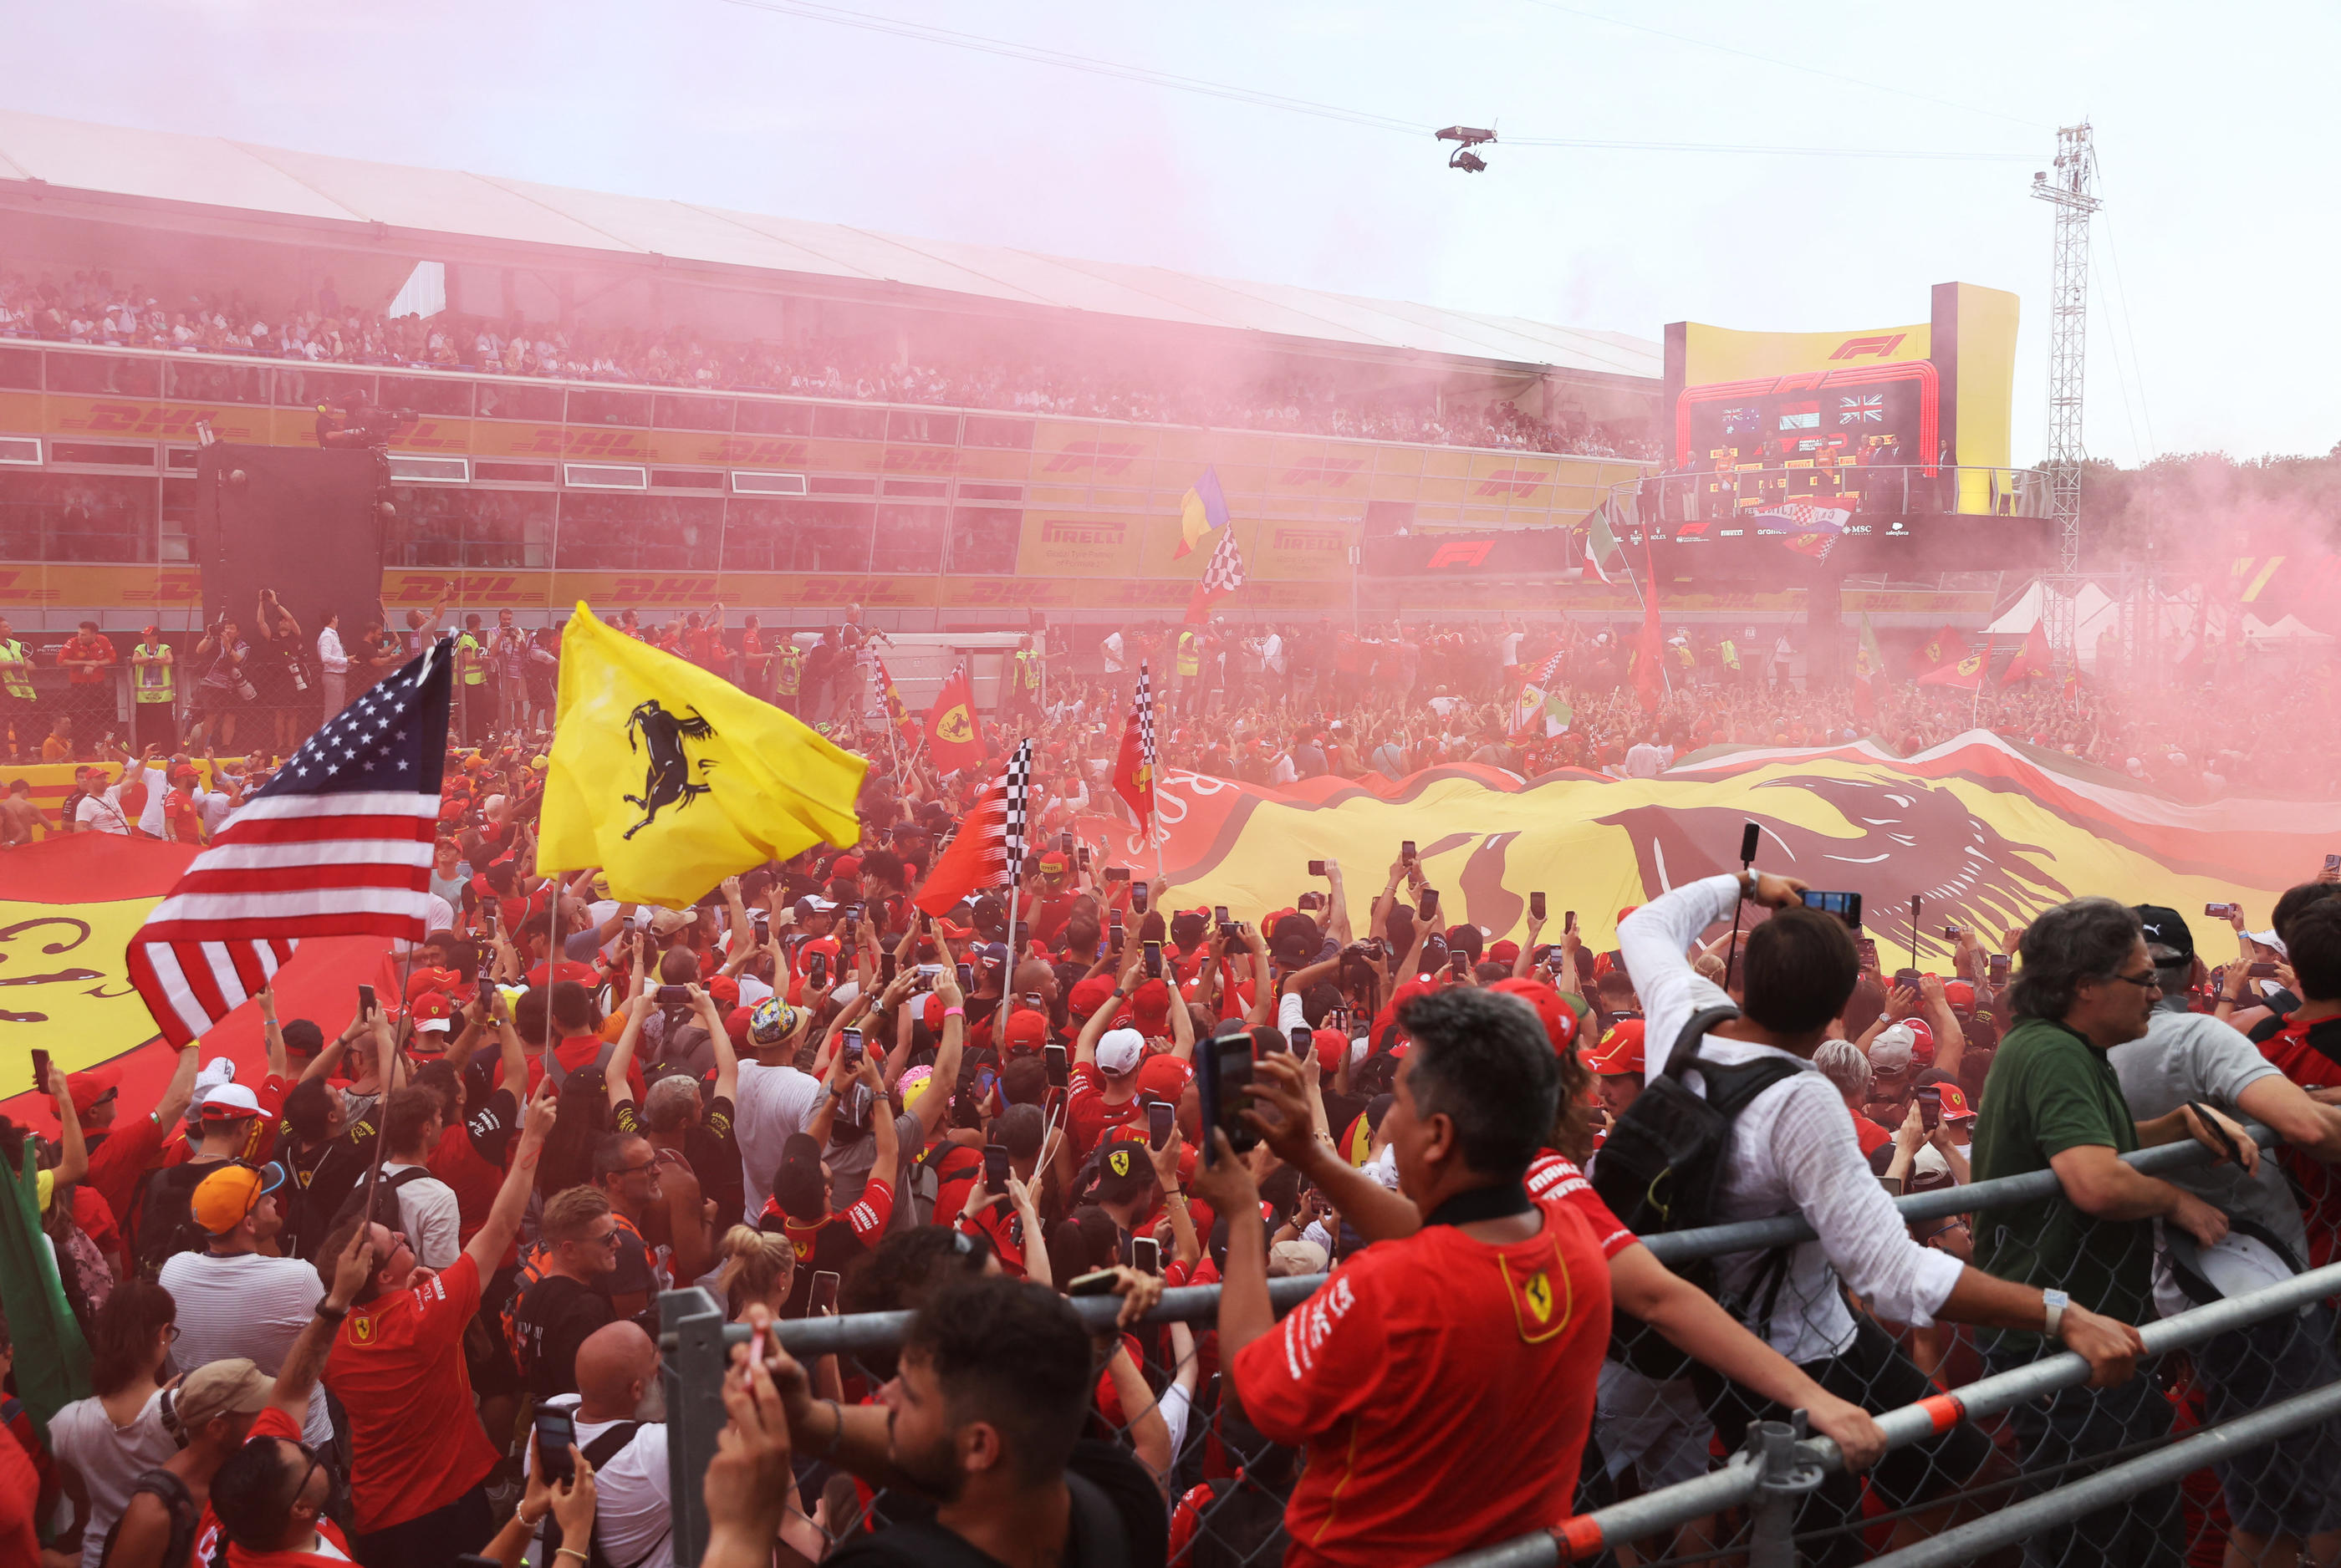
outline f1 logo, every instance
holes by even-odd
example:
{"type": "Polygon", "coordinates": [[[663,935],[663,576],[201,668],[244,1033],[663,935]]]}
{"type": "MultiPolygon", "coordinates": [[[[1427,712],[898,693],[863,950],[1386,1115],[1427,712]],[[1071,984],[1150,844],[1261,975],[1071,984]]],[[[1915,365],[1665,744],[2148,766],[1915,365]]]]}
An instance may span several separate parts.
{"type": "Polygon", "coordinates": [[[1908,334],[1903,332],[1848,338],[1828,357],[1833,361],[1854,359],[1866,356],[1884,360],[1890,357],[1908,334]]]}
{"type": "Polygon", "coordinates": [[[1472,569],[1483,564],[1491,548],[1491,541],[1452,541],[1440,545],[1426,563],[1425,570],[1434,571],[1448,568],[1472,569]]]}

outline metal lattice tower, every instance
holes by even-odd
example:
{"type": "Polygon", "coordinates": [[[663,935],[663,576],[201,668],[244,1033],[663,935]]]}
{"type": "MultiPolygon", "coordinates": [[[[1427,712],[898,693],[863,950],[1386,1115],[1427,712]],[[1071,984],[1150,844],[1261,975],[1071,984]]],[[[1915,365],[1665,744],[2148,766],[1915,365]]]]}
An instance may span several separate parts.
{"type": "Polygon", "coordinates": [[[2051,299],[2047,438],[2045,460],[2052,519],[2057,533],[2059,581],[2049,584],[2042,603],[2049,642],[2060,662],[2075,655],[2073,610],[2079,540],[2079,487],[2085,452],[2083,426],[2090,215],[2102,204],[2095,194],[2095,165],[2089,124],[2060,127],[2053,174],[2036,173],[2031,194],[2056,207],[2051,299]]]}

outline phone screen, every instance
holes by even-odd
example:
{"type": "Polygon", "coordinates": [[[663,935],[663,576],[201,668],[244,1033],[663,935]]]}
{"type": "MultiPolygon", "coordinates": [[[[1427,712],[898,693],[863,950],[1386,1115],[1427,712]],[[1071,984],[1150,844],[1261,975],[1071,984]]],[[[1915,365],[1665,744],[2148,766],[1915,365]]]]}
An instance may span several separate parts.
{"type": "Polygon", "coordinates": [[[809,1315],[834,1314],[836,1308],[840,1279],[838,1272],[820,1271],[813,1275],[808,1299],[809,1315]]]}
{"type": "Polygon", "coordinates": [[[1433,917],[1439,906],[1439,891],[1433,888],[1425,888],[1421,893],[1419,904],[1419,912],[1421,918],[1428,920],[1433,917]]]}
{"type": "Polygon", "coordinates": [[[1159,942],[1150,941],[1143,944],[1142,950],[1144,970],[1149,978],[1160,978],[1162,971],[1161,958],[1161,946],[1159,942]]]}
{"type": "Polygon", "coordinates": [[[1169,1102],[1159,1100],[1148,1103],[1147,1109],[1150,1142],[1152,1147],[1160,1149],[1167,1146],[1175,1124],[1176,1107],[1169,1102]]]}
{"type": "Polygon", "coordinates": [[[1141,1272],[1153,1276],[1161,1274],[1160,1243],[1153,1236],[1133,1236],[1131,1243],[1131,1265],[1141,1272]]]}
{"type": "Polygon", "coordinates": [[[1919,1087],[1916,1099],[1921,1112],[1922,1126],[1930,1131],[1938,1126],[1940,1116],[1940,1091],[1938,1086],[1929,1085],[1919,1087]]]}
{"type": "Polygon", "coordinates": [[[361,1017],[371,1016],[377,1008],[377,1000],[375,989],[371,984],[360,984],[358,987],[359,1010],[361,1017]]]}
{"type": "Polygon", "coordinates": [[[826,984],[828,971],[827,954],[816,953],[809,956],[806,962],[806,978],[808,982],[817,988],[826,984]]]}
{"type": "Polygon", "coordinates": [[[983,1155],[985,1190],[991,1194],[1004,1193],[1011,1168],[1010,1151],[1004,1145],[985,1145],[983,1155]]]}
{"type": "Polygon", "coordinates": [[[963,995],[971,991],[973,987],[972,968],[969,963],[960,962],[955,965],[955,978],[959,987],[963,995]]]}
{"type": "Polygon", "coordinates": [[[1047,1083],[1053,1087],[1065,1087],[1069,1086],[1069,1065],[1066,1048],[1061,1044],[1051,1042],[1044,1046],[1044,1059],[1047,1083]]]}
{"type": "Polygon", "coordinates": [[[880,978],[882,983],[891,984],[898,976],[898,957],[892,949],[880,952],[880,978]]]}
{"type": "Polygon", "coordinates": [[[1541,891],[1531,891],[1529,902],[1529,912],[1532,918],[1541,921],[1546,918],[1546,906],[1545,894],[1541,891]]]}
{"type": "Polygon", "coordinates": [[[863,1041],[862,1031],[858,1027],[849,1027],[842,1031],[841,1041],[841,1053],[848,1067],[858,1066],[863,1055],[863,1041]]]}
{"type": "Polygon", "coordinates": [[[49,1088],[49,1054],[45,1049],[35,1047],[31,1052],[34,1073],[34,1092],[45,1095],[49,1088]]]}
{"type": "Polygon", "coordinates": [[[1149,891],[1146,885],[1133,881],[1131,886],[1131,908],[1136,913],[1143,914],[1147,912],[1149,905],[1149,891]]]}
{"type": "Polygon", "coordinates": [[[1237,1115],[1246,1105],[1246,1092],[1253,1078],[1252,1042],[1247,1033],[1212,1042],[1210,1049],[1200,1051],[1197,1058],[1199,1106],[1204,1127],[1223,1130],[1233,1152],[1244,1154],[1258,1144],[1260,1136],[1237,1115]]]}
{"type": "Polygon", "coordinates": [[[564,1483],[574,1475],[574,1464],[570,1450],[575,1440],[573,1419],[568,1408],[540,1408],[535,1413],[534,1421],[538,1454],[548,1480],[564,1483]]]}

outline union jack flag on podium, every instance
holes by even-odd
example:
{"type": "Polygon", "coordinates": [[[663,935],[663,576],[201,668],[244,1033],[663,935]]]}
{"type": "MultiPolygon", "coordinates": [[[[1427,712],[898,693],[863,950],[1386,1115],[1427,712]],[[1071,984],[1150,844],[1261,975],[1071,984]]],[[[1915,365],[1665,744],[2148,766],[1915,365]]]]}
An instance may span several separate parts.
{"type": "Polygon", "coordinates": [[[151,914],[127,947],[127,970],[166,1039],[185,1047],[266,986],[304,937],[380,935],[418,942],[426,933],[430,868],[447,738],[453,660],[451,640],[443,638],[325,722],[264,788],[244,802],[151,914]]]}

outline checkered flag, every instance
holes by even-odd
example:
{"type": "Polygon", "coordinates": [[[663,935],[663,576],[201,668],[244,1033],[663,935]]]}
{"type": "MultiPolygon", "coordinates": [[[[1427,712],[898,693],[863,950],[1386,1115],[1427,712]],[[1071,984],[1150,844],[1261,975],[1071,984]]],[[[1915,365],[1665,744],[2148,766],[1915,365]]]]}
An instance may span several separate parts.
{"type": "Polygon", "coordinates": [[[1003,881],[1012,888],[1020,882],[1028,848],[1030,819],[1030,785],[1032,743],[1029,738],[1021,740],[1009,761],[1002,780],[1003,796],[1000,828],[1001,853],[1005,868],[1003,881]]]}
{"type": "Polygon", "coordinates": [[[1240,590],[1246,582],[1244,564],[1236,542],[1233,527],[1221,529],[1220,541],[1210,560],[1185,617],[1189,623],[1202,621],[1212,600],[1240,590]]]}
{"type": "Polygon", "coordinates": [[[1125,726],[1112,782],[1115,791],[1130,807],[1141,827],[1147,826],[1152,819],[1156,752],[1153,704],[1148,667],[1141,662],[1131,714],[1125,726]]]}

